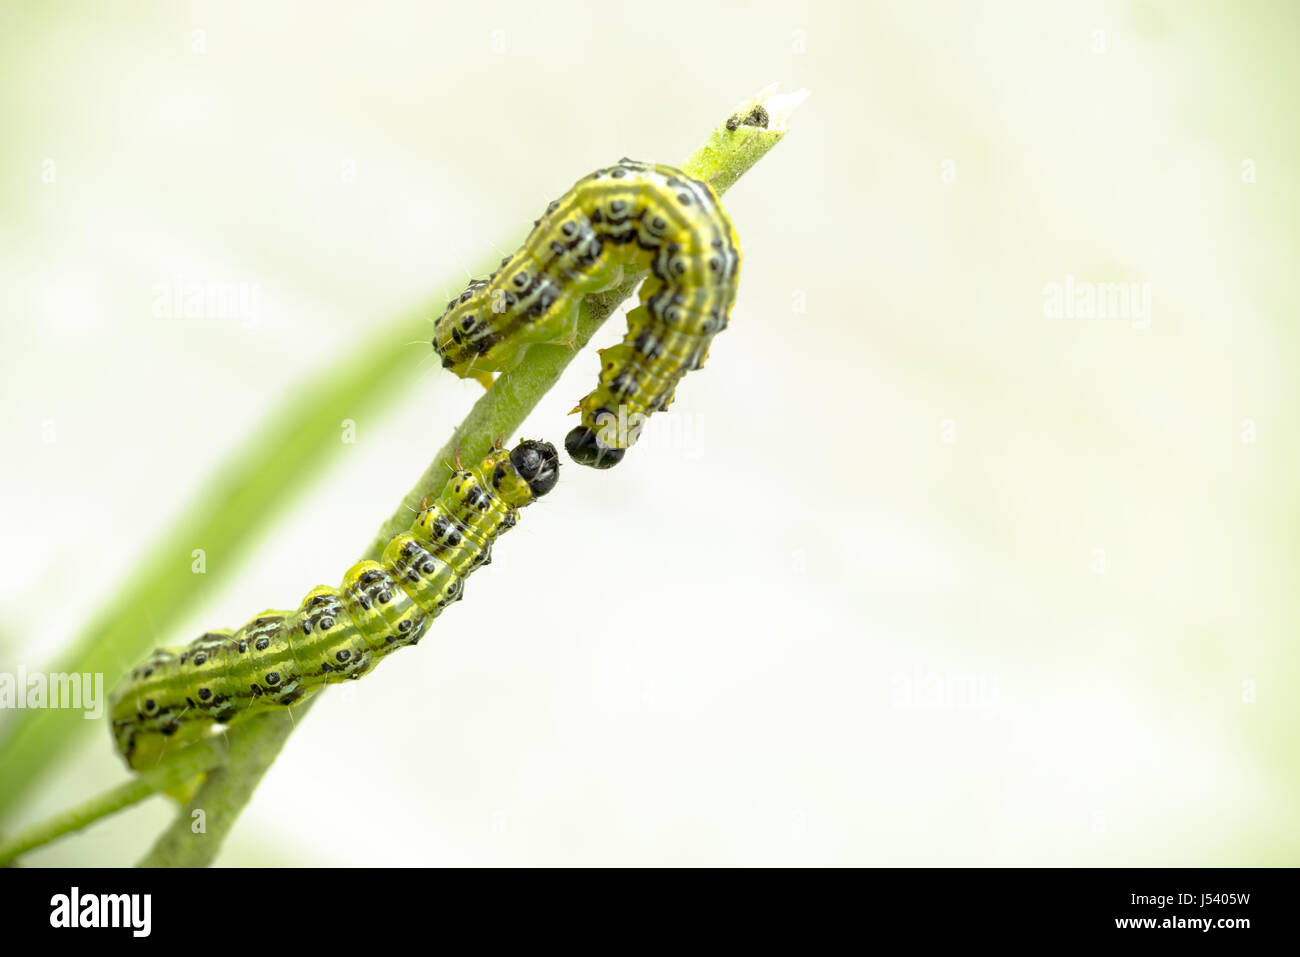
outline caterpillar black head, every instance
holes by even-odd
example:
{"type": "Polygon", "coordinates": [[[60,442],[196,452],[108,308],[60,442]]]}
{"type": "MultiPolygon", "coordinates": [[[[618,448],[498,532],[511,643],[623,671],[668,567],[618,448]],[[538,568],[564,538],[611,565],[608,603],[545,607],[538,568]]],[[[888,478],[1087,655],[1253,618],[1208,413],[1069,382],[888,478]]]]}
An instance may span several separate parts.
{"type": "Polygon", "coordinates": [[[559,462],[557,450],[548,441],[522,440],[510,453],[510,460],[519,474],[528,484],[534,497],[539,497],[548,493],[557,483],[559,475],[559,462]]]}
{"type": "Polygon", "coordinates": [[[599,438],[595,431],[585,426],[578,426],[571,430],[566,437],[565,444],[566,449],[574,461],[580,464],[600,469],[611,468],[624,458],[626,450],[606,445],[599,438]]]}

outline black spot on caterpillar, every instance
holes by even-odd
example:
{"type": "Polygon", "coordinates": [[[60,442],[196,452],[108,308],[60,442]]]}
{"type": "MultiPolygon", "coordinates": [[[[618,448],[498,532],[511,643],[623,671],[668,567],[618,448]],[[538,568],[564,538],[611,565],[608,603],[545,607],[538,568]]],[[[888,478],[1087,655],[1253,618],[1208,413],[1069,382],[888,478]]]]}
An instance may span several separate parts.
{"type": "Polygon", "coordinates": [[[475,468],[457,468],[437,498],[424,503],[410,530],[391,539],[379,561],[362,561],[347,571],[339,588],[316,587],[303,600],[297,611],[266,611],[235,631],[208,632],[183,649],[159,649],[123,679],[110,698],[112,736],[118,749],[133,769],[148,768],[168,752],[208,734],[216,724],[229,724],[270,708],[292,705],[324,685],[361,677],[394,649],[417,643],[444,608],[462,597],[466,576],[489,561],[491,544],[517,521],[517,511],[551,490],[558,479],[558,453],[549,442],[523,441],[512,450],[495,448],[475,468]]]}
{"type": "MultiPolygon", "coordinates": [[[[637,434],[618,435],[618,423],[668,408],[681,377],[704,364],[712,337],[727,326],[736,294],[741,256],[736,232],[711,187],[672,167],[624,159],[579,180],[566,194],[549,205],[520,249],[485,280],[473,280],[436,321],[433,344],[444,366],[463,378],[511,368],[531,344],[542,342],[576,343],[579,304],[585,296],[616,286],[628,275],[648,267],[650,274],[640,288],[640,305],[628,314],[628,331],[620,344],[602,351],[598,386],[575,407],[583,419],[566,437],[566,449],[578,463],[605,469],[620,461],[637,434]]],[[[751,116],[766,126],[767,115],[758,107],[751,116]]]]}

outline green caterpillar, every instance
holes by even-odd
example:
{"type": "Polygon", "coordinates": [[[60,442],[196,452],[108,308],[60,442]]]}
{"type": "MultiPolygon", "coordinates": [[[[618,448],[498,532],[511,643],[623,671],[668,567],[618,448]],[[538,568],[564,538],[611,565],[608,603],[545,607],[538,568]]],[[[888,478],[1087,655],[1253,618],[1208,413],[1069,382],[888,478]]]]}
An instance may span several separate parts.
{"type": "Polygon", "coordinates": [[[727,326],[736,295],[741,254],[734,228],[711,187],[670,166],[646,164],[625,158],[613,167],[601,169],[581,179],[539,219],[522,247],[485,280],[474,280],[436,321],[433,344],[445,367],[461,377],[475,376],[490,385],[490,372],[511,368],[533,342],[576,344],[578,308],[583,297],[618,285],[624,277],[648,268],[651,274],[640,287],[640,305],[628,314],[628,330],[621,344],[602,351],[598,386],[575,407],[583,419],[566,437],[565,448],[576,462],[601,469],[616,465],[635,441],[644,418],[671,405],[680,378],[703,365],[713,336],[727,326]],[[620,436],[619,423],[638,423],[620,436]]]}
{"type": "Polygon", "coordinates": [[[118,750],[133,769],[149,768],[165,754],[208,734],[216,724],[230,724],[267,709],[291,705],[326,684],[359,678],[395,649],[416,644],[445,606],[461,598],[466,576],[489,561],[492,542],[516,523],[517,510],[551,491],[558,479],[558,455],[551,443],[528,440],[507,451],[497,446],[475,468],[463,469],[460,463],[436,500],[426,500],[410,530],[391,539],[379,561],[362,561],[348,570],[339,589],[320,586],[308,593],[297,611],[266,611],[235,631],[208,632],[183,649],[160,649],[123,679],[110,698],[111,731],[118,750]]]}

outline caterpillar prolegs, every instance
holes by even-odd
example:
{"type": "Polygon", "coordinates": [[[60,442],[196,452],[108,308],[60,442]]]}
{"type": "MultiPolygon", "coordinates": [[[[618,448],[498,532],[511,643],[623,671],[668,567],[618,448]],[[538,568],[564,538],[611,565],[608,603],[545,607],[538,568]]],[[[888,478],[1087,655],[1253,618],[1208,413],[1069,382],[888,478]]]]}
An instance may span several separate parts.
{"type": "Polygon", "coordinates": [[[420,510],[410,530],[391,539],[379,561],[362,561],[348,570],[339,589],[321,586],[310,591],[296,611],[266,611],[235,631],[210,631],[182,649],[160,649],[124,678],[111,697],[111,729],[118,751],[135,770],[152,766],[161,756],[209,733],[216,724],[229,724],[270,708],[292,705],[325,684],[360,678],[393,650],[417,643],[443,608],[462,597],[466,576],[489,561],[492,542],[516,523],[517,511],[551,490],[558,480],[558,454],[549,442],[523,441],[512,450],[495,448],[474,468],[457,468],[437,498],[420,510]]]}
{"type": "Polygon", "coordinates": [[[578,403],[582,422],[566,436],[566,449],[577,463],[606,469],[620,461],[637,434],[617,435],[620,405],[626,414],[621,421],[668,408],[681,377],[704,364],[712,337],[726,327],[736,294],[741,253],[734,228],[711,187],[670,166],[641,163],[626,158],[579,180],[564,196],[549,205],[522,246],[485,280],[473,280],[436,321],[433,345],[445,367],[462,377],[511,368],[533,342],[575,343],[580,301],[586,296],[618,285],[626,275],[648,268],[651,272],[640,288],[640,305],[629,313],[627,333],[620,344],[603,351],[598,386],[578,403]]]}

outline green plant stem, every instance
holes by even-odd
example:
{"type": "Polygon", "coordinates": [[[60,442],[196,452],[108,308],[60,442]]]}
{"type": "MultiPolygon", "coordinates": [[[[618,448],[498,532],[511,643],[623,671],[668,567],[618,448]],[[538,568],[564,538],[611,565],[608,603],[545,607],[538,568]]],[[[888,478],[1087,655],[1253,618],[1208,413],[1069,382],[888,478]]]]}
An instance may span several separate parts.
{"type": "MultiPolygon", "coordinates": [[[[499,376],[491,389],[485,392],[380,529],[361,558],[377,558],[389,539],[410,526],[411,512],[425,495],[440,490],[450,474],[450,463],[457,450],[470,462],[482,457],[497,437],[510,437],[608,317],[633,293],[646,274],[640,273],[615,289],[587,298],[581,306],[577,346],[573,349],[551,345],[533,345],[517,367],[499,376]]],[[[141,866],[202,866],[212,862],[239,814],[294,727],[307,711],[309,700],[278,721],[251,720],[229,728],[230,752],[225,767],[210,773],[199,790],[140,862],[141,866]],[[206,815],[207,833],[193,833],[191,812],[201,808],[206,815]]],[[[770,88],[743,102],[717,126],[699,149],[682,165],[685,173],[708,182],[721,195],[786,135],[788,114],[804,99],[804,92],[776,96],[770,88]],[[769,118],[767,128],[742,124],[728,130],[726,120],[733,117],[743,120],[761,105],[769,118]]]]}
{"type": "Polygon", "coordinates": [[[227,743],[225,736],[213,736],[179,752],[156,768],[139,773],[123,784],[47,820],[0,844],[0,866],[5,866],[23,853],[66,834],[77,831],[101,818],[138,802],[157,791],[180,785],[204,773],[220,767],[226,761],[227,743]]]}
{"type": "MultiPolygon", "coordinates": [[[[340,422],[347,417],[358,421],[418,381],[421,354],[407,343],[427,330],[427,315],[436,312],[432,304],[382,326],[383,341],[370,345],[296,388],[258,433],[243,444],[199,491],[176,525],[153,548],[46,672],[103,674],[110,688],[122,671],[165,640],[196,601],[231,574],[275,514],[310,485],[302,479],[304,462],[320,463],[347,447],[340,440],[340,422]],[[199,547],[206,553],[204,575],[191,572],[192,551],[199,547]]],[[[66,710],[28,709],[3,713],[5,737],[0,745],[0,815],[9,810],[25,795],[40,774],[51,769],[76,736],[102,727],[66,710]]]]}
{"type": "Polygon", "coordinates": [[[229,752],[225,764],[212,769],[200,788],[162,833],[139,863],[141,867],[201,866],[211,863],[247,802],[280,751],[297,721],[301,720],[318,696],[314,696],[291,711],[268,712],[242,726],[239,734],[230,734],[229,752]],[[196,830],[196,812],[202,812],[203,830],[196,830]]]}

